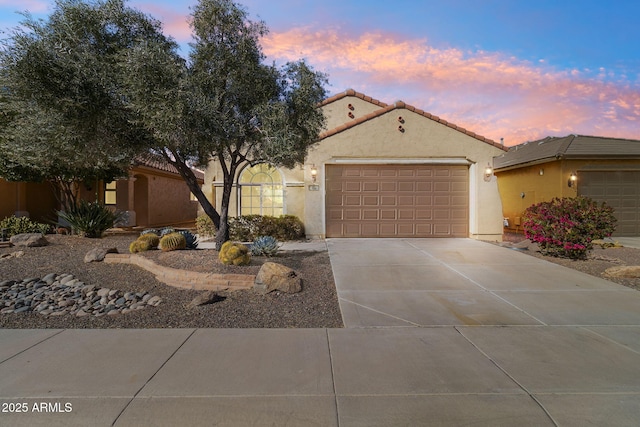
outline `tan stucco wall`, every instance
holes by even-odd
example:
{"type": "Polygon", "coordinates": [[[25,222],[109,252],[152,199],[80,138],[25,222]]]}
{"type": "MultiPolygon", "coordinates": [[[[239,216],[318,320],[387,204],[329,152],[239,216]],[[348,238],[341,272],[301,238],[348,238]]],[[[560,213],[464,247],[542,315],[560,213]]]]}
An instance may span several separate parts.
{"type": "Polygon", "coordinates": [[[577,196],[577,186],[569,187],[567,183],[572,172],[576,172],[579,183],[580,177],[580,171],[599,169],[613,170],[633,166],[640,166],[640,162],[636,160],[558,160],[549,162],[526,166],[503,171],[496,171],[497,181],[503,208],[503,216],[509,219],[509,227],[504,228],[510,231],[523,232],[522,227],[516,224],[517,218],[521,218],[526,208],[537,203],[548,201],[554,198],[571,197],[577,196]]]}
{"type": "MultiPolygon", "coordinates": [[[[305,225],[307,236],[311,238],[325,238],[324,184],[326,164],[343,162],[398,163],[449,163],[468,162],[470,173],[470,222],[469,227],[470,237],[489,240],[502,240],[502,207],[498,190],[496,176],[492,176],[489,182],[484,181],[484,168],[491,163],[493,157],[503,153],[501,149],[402,107],[324,139],[310,150],[303,168],[288,169],[279,168],[286,184],[285,197],[285,211],[302,219],[305,225]],[[311,173],[312,164],[318,169],[317,183],[319,191],[312,191],[309,186],[313,184],[311,173]],[[398,131],[398,116],[403,116],[405,133],[398,131]]],[[[346,96],[322,107],[327,117],[328,130],[381,109],[381,107],[354,96],[346,96]],[[348,118],[348,111],[354,112],[355,119],[348,118]],[[348,108],[349,104],[353,104],[354,110],[348,108]]],[[[220,208],[222,195],[222,174],[219,163],[214,159],[205,171],[205,193],[210,200],[215,200],[216,209],[220,208]]],[[[238,213],[236,185],[231,196],[229,215],[235,217],[238,213]]]]}
{"type": "Polygon", "coordinates": [[[0,219],[14,215],[17,212],[28,212],[29,216],[32,220],[45,223],[49,223],[55,217],[56,201],[51,185],[48,183],[38,183],[10,182],[0,179],[0,219]]]}

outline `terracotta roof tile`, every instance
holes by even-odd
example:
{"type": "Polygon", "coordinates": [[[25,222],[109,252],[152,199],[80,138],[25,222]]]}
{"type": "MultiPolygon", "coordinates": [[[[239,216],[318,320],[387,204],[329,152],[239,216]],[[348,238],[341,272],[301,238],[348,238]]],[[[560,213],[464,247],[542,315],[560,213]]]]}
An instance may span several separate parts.
{"type": "MultiPolygon", "coordinates": [[[[165,160],[162,156],[150,153],[147,153],[136,156],[132,162],[134,166],[143,166],[162,171],[171,173],[180,176],[178,170],[172,165],[165,160]]],[[[202,171],[192,168],[197,179],[204,180],[204,174],[202,171]]]]}
{"type": "Polygon", "coordinates": [[[348,89],[341,93],[335,95],[327,99],[320,103],[321,107],[331,103],[348,96],[352,96],[381,107],[386,107],[387,104],[378,100],[372,98],[362,93],[356,91],[352,89],[348,89]]]}

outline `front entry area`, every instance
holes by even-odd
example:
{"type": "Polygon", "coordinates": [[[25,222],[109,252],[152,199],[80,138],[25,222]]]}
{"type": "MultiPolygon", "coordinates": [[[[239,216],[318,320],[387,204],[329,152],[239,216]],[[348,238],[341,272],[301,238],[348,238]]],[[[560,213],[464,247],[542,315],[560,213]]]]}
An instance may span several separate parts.
{"type": "Polygon", "coordinates": [[[326,237],[468,237],[469,227],[469,170],[467,165],[331,165],[326,165],[326,237]]]}

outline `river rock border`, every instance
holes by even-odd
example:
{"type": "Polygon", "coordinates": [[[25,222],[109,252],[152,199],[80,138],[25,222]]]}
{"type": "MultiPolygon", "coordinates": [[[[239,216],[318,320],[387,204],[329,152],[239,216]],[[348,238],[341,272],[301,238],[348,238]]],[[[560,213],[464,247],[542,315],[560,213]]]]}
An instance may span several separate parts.
{"type": "Polygon", "coordinates": [[[142,268],[154,274],[156,279],[170,286],[178,288],[196,290],[209,290],[213,291],[249,289],[253,287],[256,275],[238,274],[204,273],[178,269],[159,265],[152,260],[136,254],[116,254],[110,253],[105,256],[104,263],[113,263],[132,264],[142,268]]]}
{"type": "Polygon", "coordinates": [[[0,282],[0,314],[35,312],[44,316],[76,315],[76,317],[112,315],[122,314],[143,309],[149,306],[158,306],[162,300],[159,296],[155,296],[142,292],[136,293],[88,285],[69,274],[60,274],[52,273],[40,278],[29,278],[21,281],[9,280],[0,282]]]}

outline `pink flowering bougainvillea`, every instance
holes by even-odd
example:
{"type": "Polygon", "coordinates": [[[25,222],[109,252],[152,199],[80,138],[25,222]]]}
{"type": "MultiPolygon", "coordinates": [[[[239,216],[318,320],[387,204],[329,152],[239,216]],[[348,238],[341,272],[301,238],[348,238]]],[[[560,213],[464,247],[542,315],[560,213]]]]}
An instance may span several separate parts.
{"type": "Polygon", "coordinates": [[[613,209],[604,203],[600,204],[589,198],[583,197],[573,198],[555,198],[548,202],[541,202],[526,209],[523,216],[523,227],[526,237],[539,245],[542,254],[577,259],[586,259],[587,253],[592,248],[592,240],[608,237],[614,232],[617,221],[613,214],[613,209]]]}

